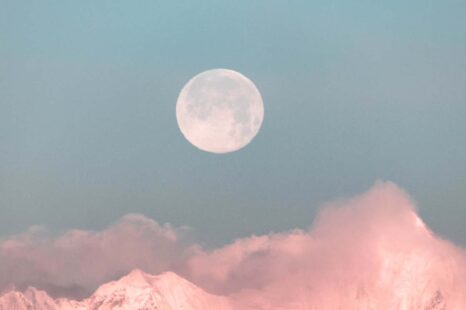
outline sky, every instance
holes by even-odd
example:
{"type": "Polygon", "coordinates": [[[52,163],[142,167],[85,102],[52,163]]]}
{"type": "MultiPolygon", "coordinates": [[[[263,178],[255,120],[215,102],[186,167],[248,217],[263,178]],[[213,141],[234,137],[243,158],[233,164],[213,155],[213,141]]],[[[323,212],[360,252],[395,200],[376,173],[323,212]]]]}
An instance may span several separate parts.
{"type": "Polygon", "coordinates": [[[188,227],[208,247],[218,246],[242,237],[308,226],[324,203],[335,198],[350,197],[367,190],[378,180],[390,180],[408,192],[417,205],[420,217],[440,236],[466,246],[466,86],[466,2],[462,1],[282,1],[138,1],[54,1],[28,2],[0,0],[0,237],[22,232],[34,225],[42,225],[58,232],[74,228],[101,230],[128,213],[142,214],[159,222],[188,227]],[[240,72],[252,80],[261,92],[265,108],[264,122],[260,132],[250,145],[237,152],[221,155],[202,152],[187,142],[178,129],[175,116],[176,99],[183,85],[197,73],[214,68],[229,68],[240,72]]]}

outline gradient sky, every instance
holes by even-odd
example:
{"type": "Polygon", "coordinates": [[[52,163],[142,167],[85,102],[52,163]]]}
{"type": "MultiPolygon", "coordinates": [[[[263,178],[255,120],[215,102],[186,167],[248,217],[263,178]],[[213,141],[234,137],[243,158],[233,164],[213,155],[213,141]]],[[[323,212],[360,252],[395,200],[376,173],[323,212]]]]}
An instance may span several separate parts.
{"type": "Polygon", "coordinates": [[[128,213],[142,213],[158,221],[189,226],[210,247],[238,237],[307,226],[324,202],[366,191],[377,179],[390,180],[407,190],[418,204],[421,217],[440,235],[466,245],[466,8],[464,0],[428,1],[227,1],[42,1],[32,2],[0,0],[0,236],[23,231],[31,225],[45,225],[55,230],[64,230],[73,227],[99,229],[128,213]],[[184,139],[175,122],[175,104],[179,91],[190,78],[201,71],[219,67],[237,70],[254,81],[262,94],[266,111],[262,129],[254,141],[242,151],[224,155],[215,155],[199,151],[184,139]]]}

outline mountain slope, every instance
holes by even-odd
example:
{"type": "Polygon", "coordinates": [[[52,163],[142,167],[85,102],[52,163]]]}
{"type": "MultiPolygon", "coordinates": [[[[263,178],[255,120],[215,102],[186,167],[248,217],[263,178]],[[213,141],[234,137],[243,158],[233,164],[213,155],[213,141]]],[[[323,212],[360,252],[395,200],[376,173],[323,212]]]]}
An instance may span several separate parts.
{"type": "Polygon", "coordinates": [[[52,298],[48,296],[46,292],[38,290],[34,288],[28,288],[25,292],[11,291],[7,292],[0,296],[0,310],[27,310],[34,309],[40,310],[59,309],[58,304],[52,298]]]}
{"type": "Polygon", "coordinates": [[[88,299],[84,301],[89,309],[127,309],[131,306],[137,306],[137,309],[158,309],[162,310],[175,309],[195,310],[200,309],[212,309],[225,310],[230,309],[228,301],[225,298],[209,294],[174,273],[170,272],[164,273],[158,276],[149,275],[139,270],[135,270],[128,275],[117,281],[108,283],[103,285],[88,299]]]}
{"type": "Polygon", "coordinates": [[[81,301],[62,299],[53,300],[45,292],[30,288],[24,292],[12,291],[7,292],[0,296],[0,310],[89,310],[96,309],[105,310],[114,309],[163,310],[181,309],[186,310],[231,310],[232,306],[226,298],[209,294],[174,273],[169,272],[156,276],[149,275],[139,270],[136,270],[117,281],[110,282],[99,287],[91,297],[81,301]]]}

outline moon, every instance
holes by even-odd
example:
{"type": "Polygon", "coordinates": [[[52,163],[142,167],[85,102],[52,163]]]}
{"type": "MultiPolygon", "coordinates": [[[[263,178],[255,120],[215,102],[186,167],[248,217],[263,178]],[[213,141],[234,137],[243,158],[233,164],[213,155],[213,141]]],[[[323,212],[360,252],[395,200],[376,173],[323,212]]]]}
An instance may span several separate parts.
{"type": "Polygon", "coordinates": [[[176,106],[176,115],[179,128],[186,139],[197,148],[212,153],[228,153],[241,149],[250,143],[260,130],[264,116],[264,106],[260,92],[251,80],[238,72],[227,69],[212,69],[201,73],[193,77],[182,89],[179,95],[176,106]]]}

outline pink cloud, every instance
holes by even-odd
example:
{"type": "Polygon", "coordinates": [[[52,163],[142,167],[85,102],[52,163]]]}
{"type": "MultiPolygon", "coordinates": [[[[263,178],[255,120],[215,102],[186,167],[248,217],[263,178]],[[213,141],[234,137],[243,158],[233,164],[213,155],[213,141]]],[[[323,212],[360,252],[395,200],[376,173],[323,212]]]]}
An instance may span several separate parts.
{"type": "Polygon", "coordinates": [[[14,283],[18,285],[35,285],[49,290],[54,287],[81,287],[86,292],[91,292],[98,285],[136,268],[155,274],[170,270],[179,274],[208,292],[226,296],[242,309],[466,309],[466,252],[462,249],[434,235],[417,215],[415,206],[407,194],[392,183],[379,182],[367,192],[354,198],[327,204],[309,230],[297,229],[275,234],[240,239],[219,249],[207,251],[195,244],[184,244],[180,239],[180,230],[165,226],[138,215],[128,216],[101,232],[72,231],[55,238],[45,237],[42,231],[36,229],[3,241],[0,246],[0,290],[14,283]]]}
{"type": "Polygon", "coordinates": [[[176,266],[183,261],[187,249],[180,240],[180,233],[169,225],[162,226],[152,220],[140,215],[128,215],[101,232],[78,230],[71,230],[60,236],[50,236],[45,228],[35,227],[20,235],[13,236],[0,243],[0,289],[13,285],[23,288],[30,285],[46,290],[53,295],[66,295],[76,297],[84,297],[91,293],[98,285],[126,274],[136,267],[155,273],[177,268],[176,266]]]}
{"type": "Polygon", "coordinates": [[[460,304],[466,306],[466,255],[464,250],[434,236],[415,213],[415,207],[407,194],[391,183],[378,183],[365,194],[352,199],[334,202],[325,207],[310,230],[299,230],[239,240],[223,248],[207,253],[201,252],[188,261],[195,283],[217,293],[230,294],[247,305],[264,304],[273,309],[272,305],[281,309],[359,309],[363,308],[386,309],[423,309],[438,299],[446,300],[457,309],[460,304]]]}

